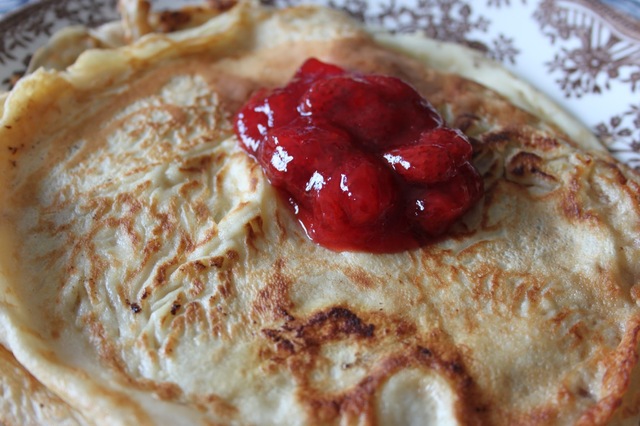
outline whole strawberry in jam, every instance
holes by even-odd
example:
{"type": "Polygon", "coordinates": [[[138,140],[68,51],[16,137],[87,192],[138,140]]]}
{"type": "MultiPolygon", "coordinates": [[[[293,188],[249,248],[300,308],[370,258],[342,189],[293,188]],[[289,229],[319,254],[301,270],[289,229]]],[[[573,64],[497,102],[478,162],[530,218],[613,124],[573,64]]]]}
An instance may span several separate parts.
{"type": "Polygon", "coordinates": [[[443,233],[484,195],[482,179],[471,163],[472,148],[465,135],[447,127],[435,109],[410,86],[397,78],[348,72],[336,66],[310,58],[300,68],[287,86],[270,91],[262,90],[253,95],[235,117],[235,130],[243,148],[260,163],[269,181],[287,196],[310,238],[322,245],[334,250],[353,250],[373,252],[390,252],[413,248],[443,233]]]}

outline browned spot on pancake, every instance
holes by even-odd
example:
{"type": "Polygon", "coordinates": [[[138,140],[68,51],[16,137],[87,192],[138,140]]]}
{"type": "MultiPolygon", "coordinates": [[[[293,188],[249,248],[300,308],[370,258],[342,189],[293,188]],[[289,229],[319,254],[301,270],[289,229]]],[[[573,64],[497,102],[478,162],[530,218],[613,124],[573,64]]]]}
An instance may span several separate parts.
{"type": "Polygon", "coordinates": [[[205,288],[205,285],[203,281],[199,279],[195,279],[192,283],[191,287],[189,290],[189,295],[193,298],[200,296],[203,292],[205,288]]]}
{"type": "Polygon", "coordinates": [[[335,421],[341,410],[341,400],[325,399],[317,398],[319,399],[312,399],[306,403],[309,405],[308,410],[311,414],[310,417],[317,419],[321,423],[335,421]]]}
{"type": "Polygon", "coordinates": [[[20,146],[8,146],[7,148],[11,155],[16,155],[20,149],[24,148],[25,145],[23,144],[18,145],[20,146]]]}
{"type": "Polygon", "coordinates": [[[582,321],[578,321],[571,326],[568,331],[569,334],[574,337],[575,340],[572,345],[574,346],[578,346],[588,333],[588,328],[586,324],[582,321]]]}
{"type": "Polygon", "coordinates": [[[182,230],[180,233],[180,240],[177,251],[182,262],[186,254],[193,252],[196,246],[194,242],[192,237],[189,232],[182,230]]]}
{"type": "Polygon", "coordinates": [[[209,261],[211,266],[217,268],[222,268],[225,261],[225,257],[221,256],[216,256],[209,259],[209,261]]]}
{"type": "Polygon", "coordinates": [[[546,133],[542,134],[538,133],[534,133],[532,138],[524,138],[524,146],[534,148],[541,151],[546,152],[551,151],[557,149],[560,145],[559,141],[554,137],[546,133]]]}
{"type": "Polygon", "coordinates": [[[141,296],[141,300],[145,300],[150,294],[150,290],[149,289],[145,287],[141,296]]]}
{"type": "Polygon", "coordinates": [[[133,313],[136,314],[140,313],[142,310],[142,309],[138,303],[130,303],[130,308],[133,313]]]}
{"type": "Polygon", "coordinates": [[[474,126],[475,126],[477,122],[482,119],[477,115],[472,113],[464,113],[457,116],[451,124],[453,128],[457,128],[466,133],[474,126]]]}
{"type": "Polygon", "coordinates": [[[295,352],[295,347],[292,341],[284,337],[282,333],[278,330],[268,329],[263,329],[262,332],[265,336],[275,344],[275,352],[263,351],[261,355],[263,358],[267,358],[276,363],[282,362],[289,356],[295,352]]]}
{"type": "Polygon", "coordinates": [[[598,165],[606,168],[610,175],[613,175],[613,179],[621,186],[630,185],[636,187],[635,194],[640,202],[640,192],[636,183],[628,179],[622,172],[619,165],[611,161],[599,161],[598,165]]]}
{"type": "Polygon", "coordinates": [[[294,236],[289,234],[287,224],[290,217],[283,217],[283,215],[292,215],[289,210],[285,209],[275,209],[275,217],[274,219],[278,232],[277,238],[279,243],[281,243],[294,236]]]}
{"type": "Polygon", "coordinates": [[[582,187],[578,177],[573,176],[565,186],[565,188],[561,204],[564,215],[568,219],[583,221],[596,220],[597,218],[592,212],[584,210],[583,206],[584,204],[580,194],[582,187]]]}
{"type": "Polygon", "coordinates": [[[211,335],[218,337],[222,336],[223,332],[222,317],[222,309],[219,303],[220,299],[219,294],[215,294],[209,298],[207,302],[208,316],[210,328],[211,335]]]}
{"type": "Polygon", "coordinates": [[[245,224],[246,237],[245,238],[245,246],[250,249],[257,250],[257,245],[258,241],[256,241],[259,236],[263,233],[263,220],[261,216],[257,216],[249,221],[245,224]]]}
{"type": "Polygon", "coordinates": [[[202,323],[206,320],[206,312],[203,306],[198,302],[190,302],[184,306],[186,322],[191,325],[196,326],[202,323]]]}
{"type": "Polygon", "coordinates": [[[100,303],[98,296],[97,283],[101,283],[103,272],[109,265],[103,258],[95,254],[95,249],[91,244],[86,244],[92,247],[82,247],[82,250],[86,250],[90,253],[90,257],[92,264],[91,272],[89,277],[83,281],[87,294],[91,303],[95,306],[100,303]]]}
{"type": "MultiPolygon", "coordinates": [[[[208,207],[205,203],[200,201],[196,201],[192,206],[195,213],[201,224],[211,217],[211,213],[208,207]]],[[[208,235],[207,241],[214,237],[215,233],[208,235]]]]}
{"type": "Polygon", "coordinates": [[[157,29],[161,32],[167,33],[175,31],[181,27],[187,24],[191,21],[191,14],[180,11],[163,11],[158,14],[157,21],[158,19],[158,24],[157,29]]]}
{"type": "Polygon", "coordinates": [[[277,259],[274,264],[270,275],[267,279],[266,285],[260,290],[253,303],[253,308],[256,313],[261,316],[270,315],[277,319],[283,317],[283,312],[287,312],[292,307],[292,303],[289,297],[289,288],[293,283],[291,279],[284,273],[285,261],[282,259],[277,259]]]}
{"type": "Polygon", "coordinates": [[[555,424],[558,416],[558,408],[553,406],[542,406],[544,407],[539,407],[524,413],[517,413],[517,414],[506,412],[501,416],[506,420],[505,424],[515,424],[525,426],[534,426],[555,424]]]}
{"type": "Polygon", "coordinates": [[[286,353],[281,355],[290,355],[296,352],[315,354],[320,346],[326,343],[347,339],[371,339],[374,335],[375,327],[371,324],[367,324],[350,310],[343,307],[333,307],[324,311],[318,312],[306,320],[293,317],[286,310],[280,311],[280,317],[285,320],[283,325],[278,329],[263,329],[262,333],[274,343],[281,346],[277,350],[284,349],[286,353]]]}
{"type": "Polygon", "coordinates": [[[631,288],[630,290],[630,294],[632,298],[635,302],[637,305],[640,301],[640,284],[634,284],[631,288]]]}
{"type": "Polygon", "coordinates": [[[159,287],[163,285],[167,281],[168,271],[173,268],[178,262],[175,257],[171,259],[162,263],[157,266],[155,274],[153,278],[153,283],[154,287],[159,287]]]}
{"type": "Polygon", "coordinates": [[[340,338],[347,335],[363,338],[369,338],[373,336],[375,327],[371,324],[365,324],[361,319],[348,309],[341,307],[333,307],[327,311],[318,313],[311,317],[306,324],[301,327],[298,334],[306,341],[315,342],[329,341],[340,338]]]}
{"type": "Polygon", "coordinates": [[[235,262],[239,260],[240,256],[238,252],[236,250],[230,249],[225,254],[226,258],[231,262],[235,262]]]}
{"type": "Polygon", "coordinates": [[[143,263],[147,263],[146,262],[150,257],[156,253],[162,248],[162,244],[161,240],[157,238],[153,238],[153,239],[148,240],[143,249],[143,263]]]}
{"type": "Polygon", "coordinates": [[[584,388],[585,387],[579,387],[577,390],[577,395],[581,397],[582,398],[593,399],[593,396],[589,390],[584,388]]]}
{"type": "Polygon", "coordinates": [[[501,130],[494,132],[486,133],[481,136],[481,139],[484,144],[491,145],[492,149],[496,149],[501,148],[511,143],[514,139],[517,140],[518,136],[514,131],[506,129],[507,130],[501,130]]]}
{"type": "Polygon", "coordinates": [[[192,192],[198,189],[201,189],[203,185],[200,181],[195,180],[191,180],[180,186],[179,193],[183,198],[187,198],[192,192]]]}
{"type": "Polygon", "coordinates": [[[551,322],[556,326],[560,326],[569,316],[571,313],[567,308],[563,309],[554,316],[551,318],[551,322]]]}
{"type": "Polygon", "coordinates": [[[135,246],[140,242],[141,238],[139,234],[135,231],[134,224],[135,222],[133,218],[129,217],[119,218],[109,217],[105,222],[107,226],[114,228],[120,228],[124,230],[125,234],[129,236],[131,244],[135,246]]]}
{"type": "Polygon", "coordinates": [[[180,315],[171,320],[170,327],[170,331],[169,335],[165,338],[160,349],[161,353],[167,356],[171,355],[179,344],[180,337],[184,334],[186,326],[187,321],[184,315],[180,315]]]}
{"type": "Polygon", "coordinates": [[[206,2],[209,7],[215,10],[222,12],[227,10],[233,7],[237,2],[236,0],[207,0],[206,2]]]}
{"type": "Polygon", "coordinates": [[[181,172],[188,173],[202,173],[208,171],[216,161],[212,155],[204,155],[188,159],[179,169],[181,172]]]}
{"type": "Polygon", "coordinates": [[[173,232],[176,226],[176,222],[175,218],[172,214],[164,212],[159,211],[154,199],[151,205],[150,209],[152,214],[156,221],[156,225],[153,229],[153,236],[160,236],[164,234],[169,234],[173,232]]]}
{"type": "Polygon", "coordinates": [[[125,366],[113,342],[102,324],[98,320],[95,315],[96,314],[91,313],[82,318],[83,321],[90,331],[90,337],[94,346],[97,350],[98,354],[101,359],[123,375],[124,378],[131,380],[127,374],[124,374],[125,370],[125,366]]]}
{"type": "Polygon", "coordinates": [[[217,276],[219,284],[217,288],[218,293],[225,299],[232,297],[234,293],[233,290],[234,275],[235,275],[231,269],[225,269],[218,272],[217,276]]]}
{"type": "MultiPolygon", "coordinates": [[[[209,394],[207,395],[190,395],[194,400],[196,406],[203,411],[211,410],[223,418],[230,419],[238,415],[238,410],[236,407],[219,396],[214,394],[209,394]]],[[[215,423],[211,423],[211,426],[219,426],[215,423]]]]}
{"type": "MultiPolygon", "coordinates": [[[[141,202],[132,193],[120,193],[113,202],[103,200],[92,205],[98,208],[92,215],[97,218],[107,214],[109,209],[113,204],[117,205],[120,213],[119,217],[109,216],[104,221],[107,226],[114,228],[120,228],[129,238],[131,246],[136,246],[140,243],[142,239],[141,235],[137,232],[134,226],[136,217],[140,214],[143,207],[141,202]]],[[[148,182],[143,185],[148,185],[148,182]]]]}
{"type": "Polygon", "coordinates": [[[395,318],[393,322],[393,329],[386,328],[384,332],[391,333],[396,339],[404,339],[409,336],[413,336],[419,331],[415,323],[397,318],[395,318]]]}
{"type": "Polygon", "coordinates": [[[173,401],[178,400],[182,396],[182,392],[181,388],[177,385],[172,383],[165,382],[163,383],[156,383],[154,387],[154,392],[157,397],[162,400],[173,401]]]}
{"type": "Polygon", "coordinates": [[[527,175],[534,174],[542,178],[553,180],[555,180],[555,178],[541,170],[544,162],[542,158],[534,153],[526,152],[520,152],[512,157],[507,166],[507,171],[516,176],[521,177],[527,175]]]}
{"type": "Polygon", "coordinates": [[[256,192],[258,185],[258,183],[261,181],[255,176],[256,175],[252,173],[250,177],[250,181],[249,190],[251,192],[256,192]]]}
{"type": "Polygon", "coordinates": [[[375,286],[375,281],[371,274],[362,268],[358,267],[349,267],[344,269],[344,273],[351,279],[354,284],[363,289],[371,288],[375,286]]]}
{"type": "Polygon", "coordinates": [[[178,269],[187,276],[192,277],[199,277],[202,273],[208,269],[208,266],[201,260],[197,260],[189,262],[183,263],[178,269]]]}
{"type": "MultiPolygon", "coordinates": [[[[234,278],[237,273],[233,270],[233,266],[240,256],[236,250],[230,250],[225,253],[225,256],[217,256],[211,259],[210,260],[210,265],[218,269],[216,276],[216,281],[218,284],[216,288],[217,293],[216,297],[220,297],[223,299],[228,299],[235,296],[235,287],[234,278]]],[[[194,291],[198,291],[199,287],[201,292],[207,284],[198,279],[196,284],[194,282],[194,291]]]]}
{"type": "MultiPolygon", "coordinates": [[[[140,213],[142,209],[142,202],[136,198],[135,194],[129,193],[119,193],[116,197],[116,202],[124,206],[125,214],[129,215],[134,216],[140,213]]],[[[149,187],[151,183],[147,181],[140,185],[136,187],[136,192],[138,192],[146,187],[149,187]]]]}

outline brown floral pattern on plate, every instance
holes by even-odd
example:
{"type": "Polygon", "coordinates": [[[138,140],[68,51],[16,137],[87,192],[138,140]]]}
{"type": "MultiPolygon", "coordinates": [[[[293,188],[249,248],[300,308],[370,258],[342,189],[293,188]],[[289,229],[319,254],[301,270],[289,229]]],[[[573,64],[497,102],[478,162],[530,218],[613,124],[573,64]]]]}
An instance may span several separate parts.
{"type": "Polygon", "coordinates": [[[629,90],[635,92],[640,86],[640,27],[637,22],[632,22],[627,18],[606,7],[577,0],[567,1],[545,0],[540,5],[534,17],[540,24],[541,29],[553,45],[557,45],[561,48],[555,55],[553,61],[546,64],[551,73],[560,74],[557,82],[567,97],[575,96],[579,97],[588,93],[599,93],[610,88],[610,82],[616,79],[629,85],[629,90]]]}
{"type": "Polygon", "coordinates": [[[46,0],[39,3],[27,6],[5,17],[2,22],[2,37],[0,37],[0,64],[3,68],[1,84],[7,89],[25,72],[35,46],[42,45],[56,31],[66,26],[73,25],[84,25],[92,27],[118,18],[116,7],[117,0],[46,0]]]}
{"type": "MultiPolygon", "coordinates": [[[[627,90],[632,93],[640,93],[640,26],[637,20],[622,14],[598,2],[579,0],[545,0],[540,3],[534,17],[539,23],[541,31],[547,36],[551,44],[558,47],[552,61],[546,63],[549,72],[556,77],[555,81],[566,97],[579,98],[590,95],[597,95],[610,90],[613,82],[621,83],[627,86],[627,90]]],[[[594,126],[595,133],[614,155],[624,158],[629,165],[640,171],[640,103],[629,105],[620,105],[621,110],[594,126]]]]}

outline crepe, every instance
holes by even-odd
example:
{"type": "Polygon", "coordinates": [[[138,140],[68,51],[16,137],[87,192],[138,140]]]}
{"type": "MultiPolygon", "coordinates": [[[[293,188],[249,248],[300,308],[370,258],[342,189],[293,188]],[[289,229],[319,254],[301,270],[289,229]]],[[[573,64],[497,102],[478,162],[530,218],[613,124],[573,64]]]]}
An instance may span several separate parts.
{"type": "Polygon", "coordinates": [[[514,106],[514,102],[468,79],[429,68],[417,44],[385,42],[337,12],[310,6],[275,11],[245,2],[201,25],[166,35],[149,33],[126,47],[85,51],[66,71],[38,70],[18,83],[5,101],[0,130],[0,182],[0,340],[35,379],[92,424],[161,424],[637,424],[640,411],[638,347],[640,337],[639,268],[640,189],[638,176],[593,144],[573,140],[556,126],[514,106]],[[394,75],[414,85],[443,115],[448,124],[465,131],[474,143],[474,161],[485,181],[485,198],[440,241],[415,250],[392,254],[329,251],[311,242],[254,161],[239,148],[230,123],[234,113],[255,89],[283,85],[305,59],[311,56],[354,70],[394,75]]]}
{"type": "Polygon", "coordinates": [[[56,395],[46,388],[25,370],[6,349],[0,346],[0,396],[0,421],[4,426],[35,425],[56,425],[75,426],[88,424],[85,420],[56,395]]]}

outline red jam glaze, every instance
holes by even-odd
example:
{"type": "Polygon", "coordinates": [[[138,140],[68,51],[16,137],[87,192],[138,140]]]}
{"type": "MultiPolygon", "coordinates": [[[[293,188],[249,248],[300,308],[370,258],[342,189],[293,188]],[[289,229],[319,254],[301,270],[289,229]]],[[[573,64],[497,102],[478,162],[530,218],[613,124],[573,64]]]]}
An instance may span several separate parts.
{"type": "Polygon", "coordinates": [[[350,73],[336,66],[310,58],[301,67],[287,86],[270,91],[262,90],[255,93],[235,117],[235,130],[243,148],[260,163],[269,181],[285,195],[310,238],[323,246],[336,251],[349,250],[372,252],[393,252],[414,248],[441,235],[483,196],[482,178],[471,164],[472,148],[466,136],[457,130],[446,127],[436,110],[410,86],[395,77],[350,73]]]}

